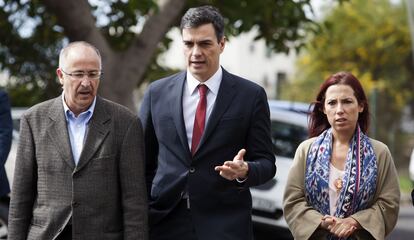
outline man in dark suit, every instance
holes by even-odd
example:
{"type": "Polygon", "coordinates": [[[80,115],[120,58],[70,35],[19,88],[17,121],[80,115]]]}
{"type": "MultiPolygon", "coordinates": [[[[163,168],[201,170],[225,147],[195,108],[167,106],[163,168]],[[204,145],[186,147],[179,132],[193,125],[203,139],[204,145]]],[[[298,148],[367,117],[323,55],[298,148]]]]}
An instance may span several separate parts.
{"type": "Polygon", "coordinates": [[[11,147],[13,126],[12,123],[10,104],[9,99],[6,92],[0,90],[0,202],[8,204],[9,200],[8,194],[10,193],[10,188],[8,179],[6,173],[5,168],[5,164],[11,147]]]}
{"type": "Polygon", "coordinates": [[[219,239],[236,240],[252,239],[251,209],[252,205],[249,187],[264,183],[275,175],[276,169],[271,140],[269,109],[264,89],[254,83],[229,73],[219,66],[219,58],[225,46],[224,27],[223,18],[217,10],[210,6],[189,9],[182,19],[181,24],[184,52],[187,64],[187,71],[156,81],[150,85],[144,96],[140,114],[144,128],[146,148],[146,171],[149,200],[150,239],[156,240],[167,239],[177,239],[184,240],[191,239],[204,240],[219,239]]]}
{"type": "Polygon", "coordinates": [[[57,74],[64,91],[61,96],[39,104],[26,111],[21,120],[20,136],[11,199],[9,219],[9,239],[17,240],[22,239],[91,239],[102,240],[147,239],[147,214],[148,210],[146,194],[144,170],[142,125],[137,117],[125,107],[96,96],[101,74],[101,57],[98,50],[87,42],[74,42],[65,47],[60,54],[57,74]]]}

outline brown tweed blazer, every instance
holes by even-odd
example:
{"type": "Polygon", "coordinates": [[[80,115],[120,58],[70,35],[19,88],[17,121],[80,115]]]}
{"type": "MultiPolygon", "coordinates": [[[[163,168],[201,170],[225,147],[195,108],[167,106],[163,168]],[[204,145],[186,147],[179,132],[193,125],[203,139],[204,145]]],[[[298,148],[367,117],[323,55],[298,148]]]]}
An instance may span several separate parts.
{"type": "Polygon", "coordinates": [[[22,239],[55,239],[67,223],[72,224],[73,239],[135,239],[147,239],[147,200],[144,174],[142,128],[138,117],[124,107],[104,99],[97,97],[94,113],[89,123],[84,145],[78,165],[74,164],[61,96],[57,98],[38,104],[27,111],[22,118],[19,144],[13,183],[9,219],[9,239],[13,240],[22,239]]]}

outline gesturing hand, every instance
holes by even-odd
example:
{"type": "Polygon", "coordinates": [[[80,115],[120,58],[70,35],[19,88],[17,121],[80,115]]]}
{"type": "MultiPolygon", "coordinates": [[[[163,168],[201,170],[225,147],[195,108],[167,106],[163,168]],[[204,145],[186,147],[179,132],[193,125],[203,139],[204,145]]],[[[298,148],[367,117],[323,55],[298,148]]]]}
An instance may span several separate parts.
{"type": "Polygon", "coordinates": [[[229,180],[242,179],[246,178],[247,177],[248,169],[248,165],[244,160],[244,156],[246,152],[246,150],[245,149],[241,149],[237,154],[232,161],[225,161],[223,165],[215,167],[215,171],[218,171],[221,176],[229,180]]]}

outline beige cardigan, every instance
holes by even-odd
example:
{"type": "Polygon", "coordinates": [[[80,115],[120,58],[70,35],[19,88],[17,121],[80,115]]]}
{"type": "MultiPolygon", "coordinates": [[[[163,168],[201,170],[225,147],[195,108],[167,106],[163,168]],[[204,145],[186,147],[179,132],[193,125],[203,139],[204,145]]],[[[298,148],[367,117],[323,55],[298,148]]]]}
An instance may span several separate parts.
{"type": "MultiPolygon", "coordinates": [[[[378,167],[377,188],[371,207],[353,214],[352,217],[358,221],[363,229],[357,231],[353,236],[359,239],[374,239],[383,240],[394,228],[398,217],[400,196],[400,192],[398,178],[395,166],[391,155],[386,145],[374,139],[370,139],[376,155],[378,167]]],[[[306,158],[309,148],[316,138],[311,138],[301,143],[298,148],[295,155],[293,164],[290,170],[286,187],[284,194],[284,216],[294,237],[296,240],[315,239],[326,239],[327,231],[318,227],[321,221],[323,215],[307,204],[305,197],[304,186],[304,182],[306,158]]]]}

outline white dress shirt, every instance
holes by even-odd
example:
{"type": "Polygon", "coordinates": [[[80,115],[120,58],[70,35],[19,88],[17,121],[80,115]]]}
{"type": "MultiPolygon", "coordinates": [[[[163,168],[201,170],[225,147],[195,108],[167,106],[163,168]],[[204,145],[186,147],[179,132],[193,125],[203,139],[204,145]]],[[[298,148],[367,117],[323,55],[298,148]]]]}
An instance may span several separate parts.
{"type": "MultiPolygon", "coordinates": [[[[183,106],[183,114],[186,130],[189,147],[191,150],[192,135],[195,116],[196,110],[200,96],[199,95],[197,86],[201,83],[197,79],[193,77],[189,71],[187,71],[186,80],[183,93],[183,98],[182,102],[183,106]]],[[[216,100],[222,78],[222,70],[220,66],[217,71],[213,76],[203,83],[208,87],[207,96],[207,104],[206,115],[205,128],[208,124],[208,120],[210,116],[216,100]]]]}

